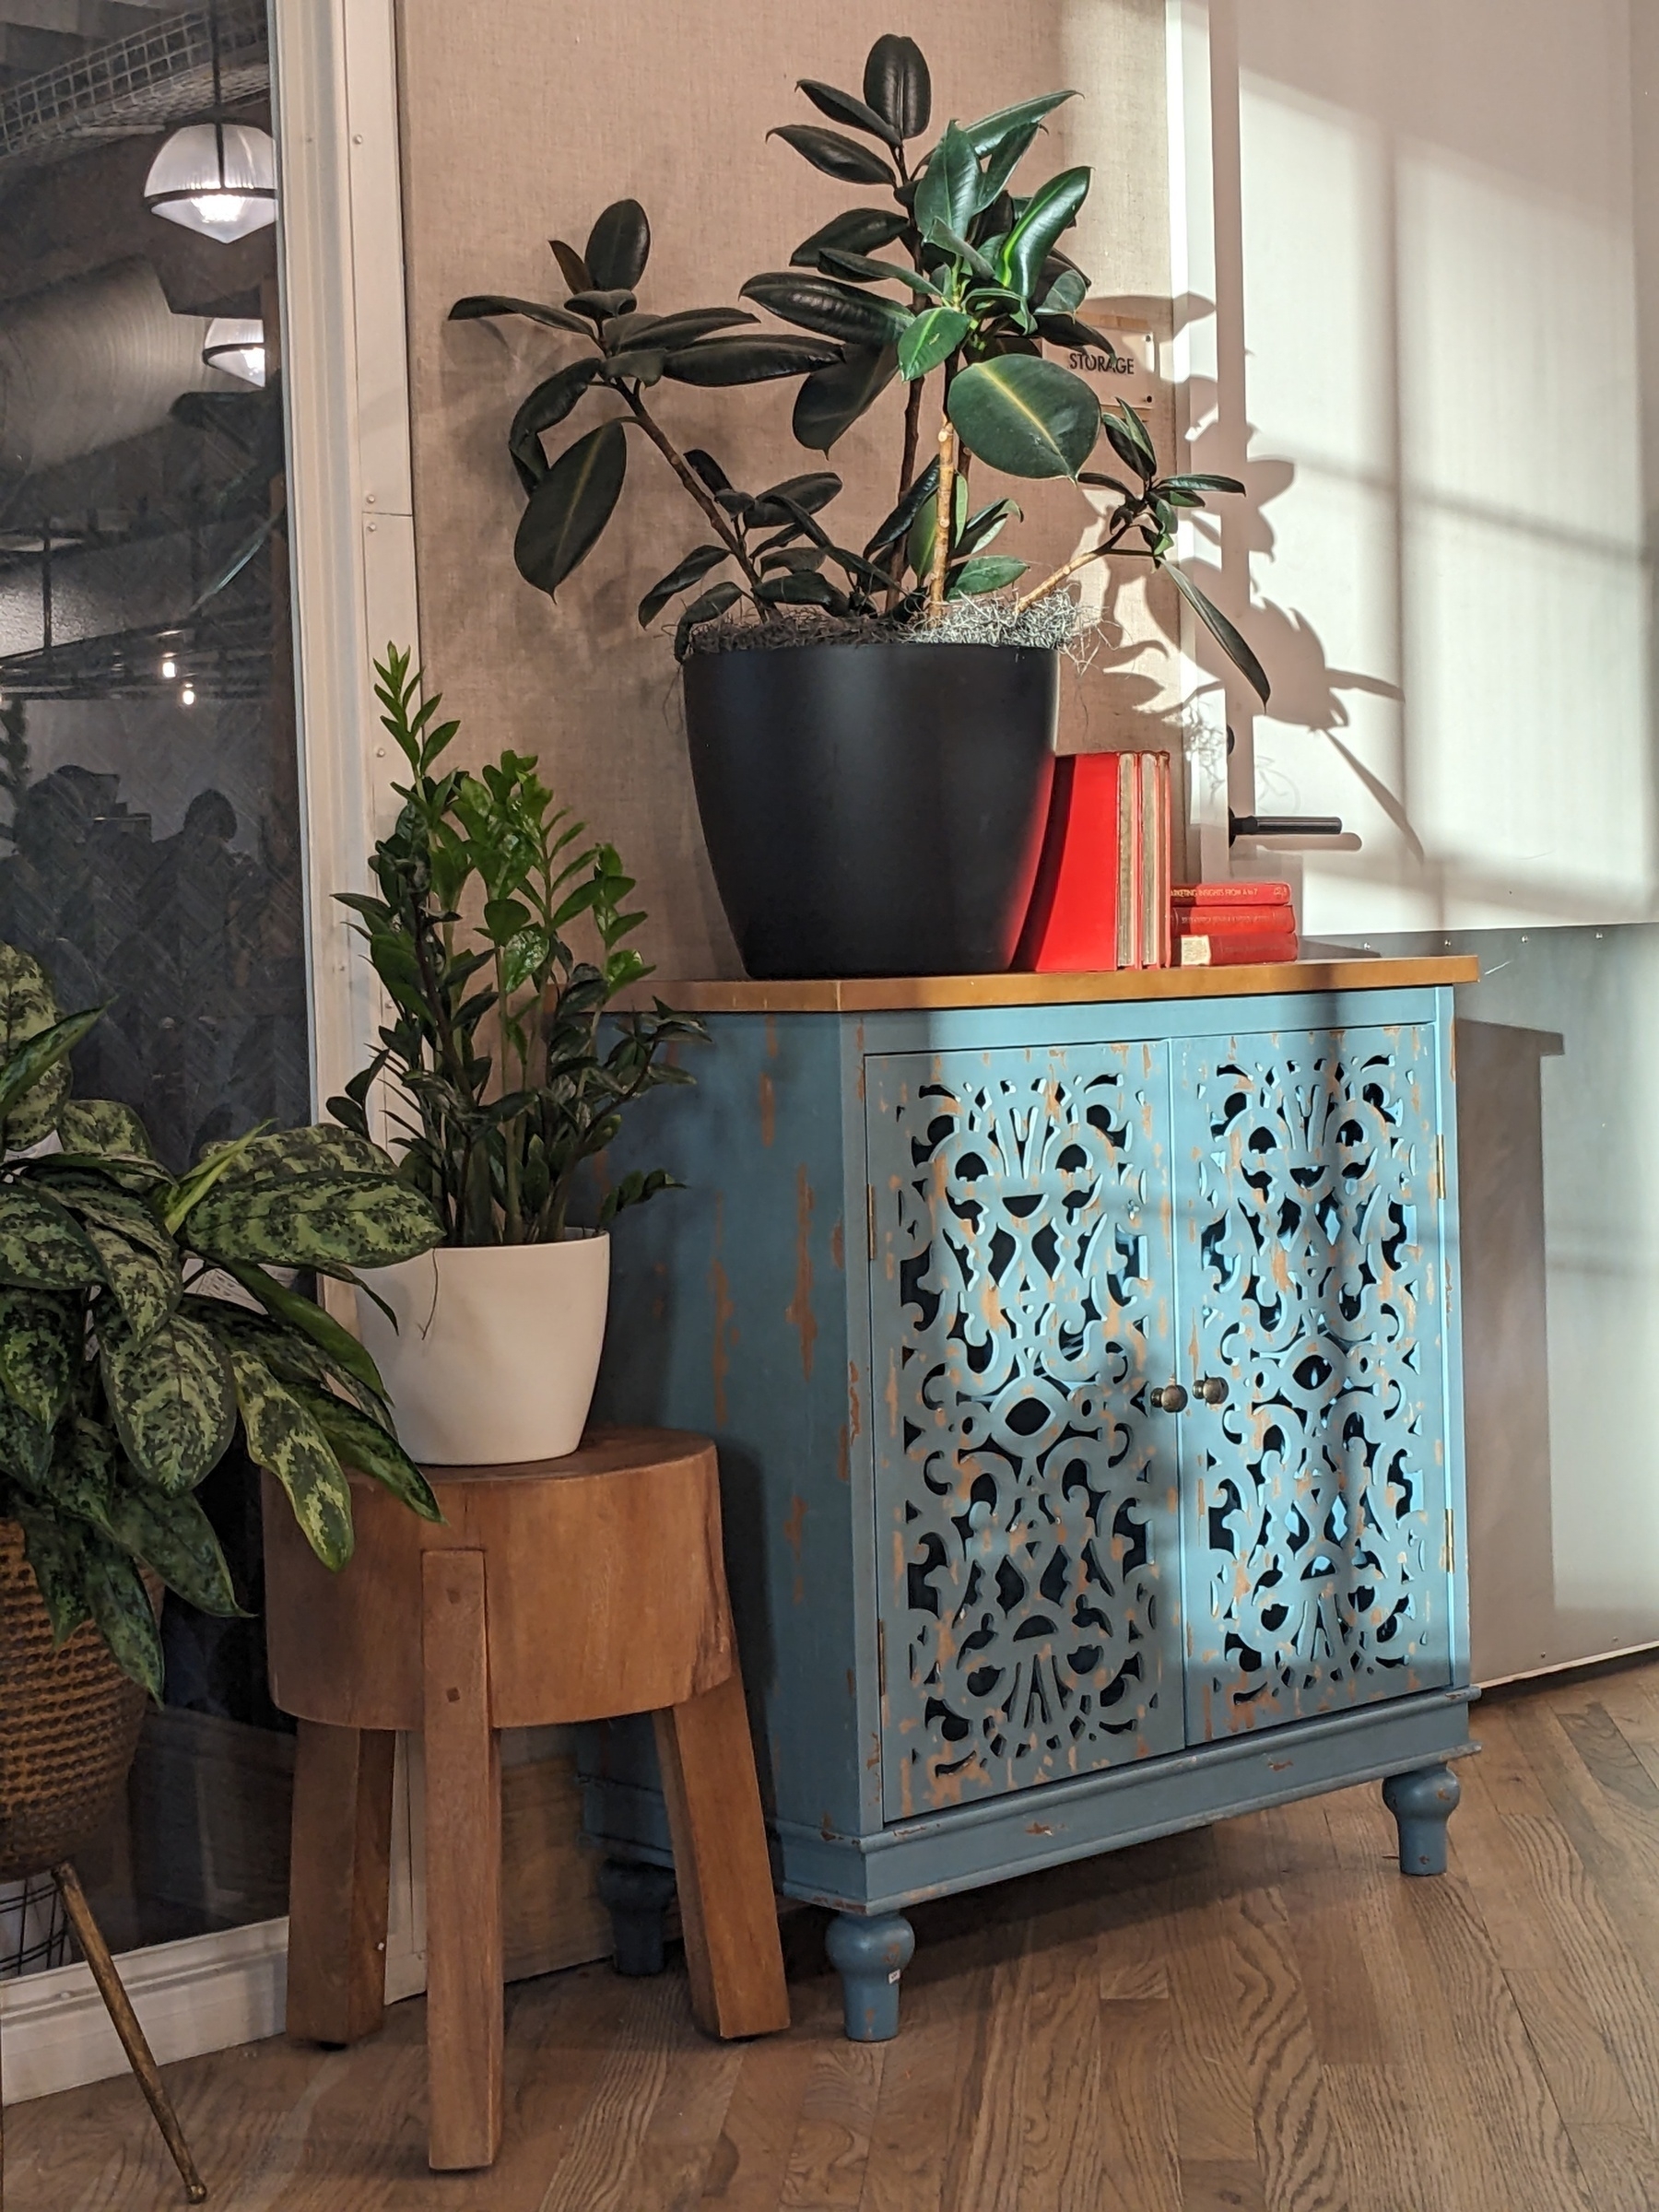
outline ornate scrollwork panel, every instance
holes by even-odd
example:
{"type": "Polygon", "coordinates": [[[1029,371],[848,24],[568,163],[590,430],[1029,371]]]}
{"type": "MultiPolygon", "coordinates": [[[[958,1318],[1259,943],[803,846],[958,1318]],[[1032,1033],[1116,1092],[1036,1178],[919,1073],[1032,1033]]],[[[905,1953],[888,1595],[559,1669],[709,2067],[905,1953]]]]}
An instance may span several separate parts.
{"type": "Polygon", "coordinates": [[[1166,1048],[1098,1044],[1043,1052],[1010,1050],[897,1057],[869,1063],[867,1094],[877,1231],[873,1280],[876,1355],[877,1501],[886,1649],[885,1790],[890,1818],[1177,1748],[1183,1740],[1174,1569],[1173,1437],[1146,1394],[1171,1374],[1166,1048]]]}
{"type": "Polygon", "coordinates": [[[1195,1404],[1182,1421],[1189,1735],[1194,1741],[1436,1686],[1450,1680],[1439,1162],[1431,1112],[1435,1068],[1429,1033],[1407,1027],[1199,1040],[1178,1049],[1175,1113],[1182,1336],[1195,1373],[1226,1382],[1224,1405],[1195,1404]]]}

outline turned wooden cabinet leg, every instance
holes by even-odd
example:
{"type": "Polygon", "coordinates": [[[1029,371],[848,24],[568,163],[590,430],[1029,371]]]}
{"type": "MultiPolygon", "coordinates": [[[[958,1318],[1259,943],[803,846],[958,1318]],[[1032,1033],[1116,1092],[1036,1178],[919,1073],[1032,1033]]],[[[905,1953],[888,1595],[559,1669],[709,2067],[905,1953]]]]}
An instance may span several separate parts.
{"type": "Polygon", "coordinates": [[[301,1721],[298,1724],[291,1835],[289,1928],[287,1977],[287,2027],[289,2036],[327,2044],[350,2045],[382,2026],[395,1736],[391,1732],[361,1731],[301,1721]]]}
{"type": "Polygon", "coordinates": [[[1382,1785],[1383,1800],[1395,1819],[1401,1873],[1412,1876],[1444,1875],[1449,1862],[1447,1824],[1461,1797],[1461,1784],[1454,1771],[1446,1764],[1439,1763],[1409,1772],[1389,1777],[1382,1785]]]}
{"type": "Polygon", "coordinates": [[[491,1724],[487,1646],[485,1557],[479,1550],[429,1550],[422,1556],[429,2097],[429,2162],[441,2171],[491,2164],[500,2147],[502,2124],[503,1973],[500,1902],[501,1832],[499,1738],[491,1724]]]}
{"type": "Polygon", "coordinates": [[[724,2038],[751,2036],[788,2028],[789,2011],[767,1844],[741,1680],[735,1671],[725,1683],[684,1704],[653,1715],[666,1801],[694,2013],[706,2031],[724,2038]]]}

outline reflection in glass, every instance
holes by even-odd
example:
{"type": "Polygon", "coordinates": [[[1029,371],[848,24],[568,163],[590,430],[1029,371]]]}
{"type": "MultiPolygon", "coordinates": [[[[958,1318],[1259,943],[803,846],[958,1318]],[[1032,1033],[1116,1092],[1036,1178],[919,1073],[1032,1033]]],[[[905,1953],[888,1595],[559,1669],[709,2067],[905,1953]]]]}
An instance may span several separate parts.
{"type": "MultiPolygon", "coordinates": [[[[205,136],[215,165],[221,125],[231,197],[271,190],[267,27],[262,0],[170,12],[113,0],[76,8],[0,0],[0,934],[43,959],[65,1007],[110,1006],[76,1062],[77,1088],[136,1106],[170,1166],[257,1122],[308,1120],[310,1095],[289,620],[274,201],[258,199],[258,229],[180,219],[181,200],[151,212],[146,190],[220,184],[219,170],[172,173],[205,136]]],[[[236,1451],[201,1491],[253,1619],[210,1622],[170,1597],[164,1620],[169,1707],[150,1717],[122,1814],[82,1871],[116,1949],[284,1912],[290,1739],[265,1686],[257,1481],[236,1451]]],[[[11,1955],[51,1963],[32,1934],[11,1955]]]]}

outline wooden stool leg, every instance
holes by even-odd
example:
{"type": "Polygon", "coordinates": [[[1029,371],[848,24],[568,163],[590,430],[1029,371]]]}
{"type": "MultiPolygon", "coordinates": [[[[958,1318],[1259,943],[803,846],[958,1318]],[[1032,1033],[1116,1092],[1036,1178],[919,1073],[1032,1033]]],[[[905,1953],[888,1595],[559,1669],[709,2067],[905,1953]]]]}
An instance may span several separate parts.
{"type": "Polygon", "coordinates": [[[429,2165],[436,2170],[477,2168],[493,2163],[501,2137],[504,2006],[500,1899],[501,1832],[499,1738],[491,1724],[488,1666],[485,1556],[480,1551],[433,1549],[422,1555],[429,2165]]]}
{"type": "Polygon", "coordinates": [[[51,1869],[73,1930],[132,2067],[182,2180],[190,2204],[206,2201],[207,2190],[199,2174],[146,2038],[87,1900],[73,1865],[65,1860],[51,1869]]]}
{"type": "Polygon", "coordinates": [[[728,2040],[787,2029],[790,2018],[769,1856],[741,1679],[735,1670],[725,1682],[685,1704],[653,1715],[670,1826],[694,2013],[705,2031],[728,2040]]]}
{"type": "Polygon", "coordinates": [[[290,2037],[337,2045],[349,2045],[380,2030],[383,2018],[395,1735],[390,1732],[361,1731],[301,1721],[298,1724],[291,1835],[289,1925],[287,1974],[287,2030],[290,2037]]]}

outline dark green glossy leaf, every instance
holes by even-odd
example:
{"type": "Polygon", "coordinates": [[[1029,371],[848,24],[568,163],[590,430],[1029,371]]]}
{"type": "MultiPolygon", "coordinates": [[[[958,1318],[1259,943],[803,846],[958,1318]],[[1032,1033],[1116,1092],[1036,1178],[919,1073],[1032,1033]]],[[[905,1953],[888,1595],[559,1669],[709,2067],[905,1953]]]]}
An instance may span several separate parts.
{"type": "Polygon", "coordinates": [[[837,440],[866,411],[898,371],[896,347],[849,347],[843,358],[818,370],[806,379],[795,399],[792,427],[797,441],[806,448],[828,453],[837,440]]]}
{"type": "Polygon", "coordinates": [[[648,259],[651,241],[650,225],[641,204],[631,198],[623,198],[604,209],[594,223],[582,257],[590,280],[589,289],[636,288],[648,259]]]}
{"type": "Polygon", "coordinates": [[[688,650],[691,632],[694,629],[724,613],[743,596],[740,587],[729,581],[722,581],[695,601],[683,614],[677,628],[675,641],[676,658],[683,660],[688,650]]]}
{"type": "Polygon", "coordinates": [[[594,280],[584,260],[575,248],[561,239],[553,238],[548,242],[570,294],[581,295],[594,288],[594,280]]]}
{"type": "Polygon", "coordinates": [[[102,1280],[101,1262],[75,1218],[37,1189],[13,1184],[0,1187],[0,1282],[23,1288],[74,1288],[102,1280]]]}
{"type": "Polygon", "coordinates": [[[655,321],[650,334],[653,347],[666,352],[678,350],[719,330],[757,323],[757,318],[737,308],[714,308],[682,312],[655,321]]]}
{"type": "Polygon", "coordinates": [[[342,1465],[377,1480],[416,1513],[432,1523],[441,1523],[444,1517],[427,1478],[393,1435],[328,1392],[304,1385],[295,1385],[294,1394],[312,1415],[342,1465]]]}
{"type": "Polygon", "coordinates": [[[1104,357],[1115,354],[1117,349],[1111,336],[1082,323],[1070,314],[1052,312],[1045,308],[1038,311],[1035,318],[1040,335],[1045,342],[1077,352],[1097,352],[1104,357]]]}
{"type": "Polygon", "coordinates": [[[817,267],[819,254],[831,248],[854,254],[871,254],[900,236],[909,225],[902,210],[855,207],[842,212],[802,241],[791,255],[791,266],[817,267]]]}
{"type": "Polygon", "coordinates": [[[531,495],[514,540],[514,561],[525,580],[554,597],[558,588],[589,553],[609,522],[620,495],[627,469],[627,437],[620,421],[608,421],[577,440],[557,460],[531,495]]]}
{"type": "Polygon", "coordinates": [[[637,307],[636,296],[630,288],[595,288],[572,294],[567,305],[594,325],[595,329],[613,318],[631,313],[637,307]]]}
{"type": "Polygon", "coordinates": [[[252,1352],[237,1347],[229,1356],[250,1458],[275,1477],[288,1496],[300,1531],[323,1563],[336,1571],[351,1559],[354,1542],[349,1487],[326,1437],[300,1400],[252,1352]]]}
{"type": "Polygon", "coordinates": [[[85,1547],[78,1528],[61,1522],[49,1509],[14,1499],[8,1507],[23,1530],[25,1550],[48,1616],[54,1647],[60,1647],[76,1630],[91,1618],[85,1595],[85,1547]]]}
{"type": "Polygon", "coordinates": [[[177,1313],[141,1340],[114,1315],[100,1318],[100,1366],[106,1392],[122,1445],[141,1477],[166,1495],[178,1496],[196,1487],[221,1457],[232,1432],[235,1410],[224,1352],[196,1321],[177,1313]]]}
{"type": "Polygon", "coordinates": [[[953,122],[931,152],[925,171],[918,182],[914,201],[914,218],[924,237],[935,222],[963,238],[984,202],[981,195],[983,181],[978,158],[970,137],[953,122]]]}
{"type": "Polygon", "coordinates": [[[601,364],[594,357],[585,357],[555,371],[531,392],[512,418],[509,434],[510,450],[519,455],[543,431],[566,419],[592,382],[601,364]]]}
{"type": "Polygon", "coordinates": [[[1171,491],[1177,489],[1192,489],[1243,496],[1248,488],[1242,482],[1233,477],[1221,475],[1187,473],[1162,480],[1161,488],[1171,491]]]}
{"type": "Polygon", "coordinates": [[[912,138],[927,129],[931,115],[932,88],[927,64],[914,40],[896,34],[887,34],[876,40],[865,61],[863,81],[864,99],[867,105],[887,119],[901,139],[912,138]]]}
{"type": "Polygon", "coordinates": [[[830,275],[848,277],[856,282],[897,281],[924,299],[938,300],[942,298],[940,287],[928,276],[904,265],[826,248],[819,255],[819,266],[830,275]]]}
{"type": "Polygon", "coordinates": [[[992,288],[994,295],[1000,296],[996,268],[980,249],[944,222],[935,219],[928,224],[926,234],[929,243],[948,254],[992,288]]]}
{"type": "Polygon", "coordinates": [[[951,383],[948,403],[949,418],[971,452],[993,467],[1021,477],[1076,477],[1097,441],[1100,422],[1100,402],[1088,385],[1053,362],[1031,355],[1011,354],[974,364],[959,373],[951,383]]]}
{"type": "Polygon", "coordinates": [[[1236,627],[1181,569],[1171,562],[1160,564],[1227,654],[1256,691],[1265,705],[1270,700],[1270,686],[1259,660],[1236,627]]]}
{"type": "Polygon", "coordinates": [[[819,111],[836,121],[880,138],[890,147],[901,145],[903,135],[887,117],[855,96],[817,80],[798,80],[797,87],[819,111]]]}
{"type": "Polygon", "coordinates": [[[994,112],[965,126],[965,134],[980,159],[987,156],[1014,131],[1027,124],[1039,123],[1062,103],[1079,95],[1072,89],[1035,97],[994,112]]]}
{"type": "Polygon", "coordinates": [[[769,527],[818,512],[841,492],[843,480],[833,472],[817,471],[787,478],[757,496],[748,512],[751,526],[769,527]]]}
{"type": "Polygon", "coordinates": [[[164,1665],[155,1613],[135,1561],[115,1544],[90,1528],[84,1536],[83,1588],[88,1609],[121,1670],[160,1704],[163,1688],[164,1665]]]}
{"type": "Polygon", "coordinates": [[[767,135],[782,138],[818,171],[847,182],[897,184],[898,178],[888,164],[872,150],[840,133],[818,125],[780,125],[767,135]]]}
{"type": "Polygon", "coordinates": [[[1013,499],[1005,497],[979,510],[966,520],[957,535],[954,558],[962,559],[990,544],[1010,520],[1023,520],[1022,511],[1013,499]]]}
{"type": "Polygon", "coordinates": [[[837,279],[793,271],[766,273],[751,278],[742,287],[742,296],[749,298],[780,319],[845,344],[874,347],[898,342],[912,322],[912,311],[904,305],[837,279]]]}
{"type": "Polygon", "coordinates": [[[112,1100],[70,1099],[60,1111],[57,1124],[60,1140],[65,1153],[88,1155],[108,1154],[124,1159],[153,1159],[153,1150],[141,1118],[130,1106],[112,1100]]]}
{"type": "Polygon", "coordinates": [[[935,456],[919,474],[897,506],[885,519],[864,548],[867,558],[894,545],[906,535],[924,502],[934,497],[938,480],[938,462],[935,456]]]}
{"type": "Polygon", "coordinates": [[[708,489],[716,494],[730,493],[733,488],[721,466],[712,454],[700,448],[687,449],[685,457],[692,469],[708,489]]]}
{"type": "Polygon", "coordinates": [[[989,223],[981,227],[1000,233],[1011,229],[1016,218],[1008,210],[1012,205],[1004,196],[1011,176],[1041,126],[1037,120],[1030,120],[1013,126],[986,151],[982,194],[989,223]]]}
{"type": "Polygon", "coordinates": [[[598,1227],[605,1230],[625,1209],[643,1203],[662,1191],[686,1187],[665,1171],[657,1169],[649,1171],[631,1170],[606,1192],[599,1208],[598,1227]]]}
{"type": "Polygon", "coordinates": [[[1088,293],[1088,282],[1080,272],[1074,269],[1063,270],[1049,287],[1041,302],[1041,312],[1072,316],[1082,304],[1088,293]]]}
{"type": "Polygon", "coordinates": [[[192,1213],[185,1230],[190,1245],[209,1260],[252,1262],[265,1266],[376,1267],[415,1257],[442,1241],[442,1229],[428,1202],[406,1183],[382,1176],[319,1172],[310,1176],[212,1191],[192,1213]]]}
{"type": "Polygon", "coordinates": [[[672,380],[703,387],[724,387],[801,375],[841,359],[841,348],[827,340],[782,335],[747,338],[710,338],[668,357],[664,373],[672,380]]]}
{"type": "Polygon", "coordinates": [[[1029,300],[1037,287],[1041,272],[1054,241],[1072,224],[1089,190],[1091,172],[1088,167],[1077,167],[1055,175],[1034,194],[1006,242],[1000,258],[999,274],[1024,299],[1029,300]]]}
{"type": "Polygon", "coordinates": [[[561,328],[588,335],[592,335],[589,323],[563,308],[507,296],[481,295],[465,298],[455,302],[449,313],[449,320],[484,319],[516,314],[547,326],[561,328]]]}
{"type": "Polygon", "coordinates": [[[1156,476],[1157,459],[1155,448],[1137,413],[1120,399],[1112,407],[1102,411],[1102,424],[1109,441],[1120,459],[1148,482],[1156,476]]]}
{"type": "MultiPolygon", "coordinates": [[[[910,529],[906,549],[907,562],[920,582],[925,581],[932,571],[937,517],[936,497],[930,495],[918,507],[910,529]]],[[[954,481],[952,506],[953,542],[965,524],[969,507],[969,487],[959,474],[954,481]]]]}
{"type": "Polygon", "coordinates": [[[605,381],[612,382],[637,382],[649,387],[661,380],[666,357],[665,350],[646,346],[631,348],[606,361],[601,372],[605,381]]]}
{"type": "Polygon", "coordinates": [[[641,627],[647,627],[660,616],[672,599],[701,580],[704,575],[729,557],[729,549],[723,545],[706,544],[694,548],[641,599],[637,612],[641,627]]]}
{"type": "Polygon", "coordinates": [[[849,606],[846,596],[820,574],[809,571],[792,571],[766,578],[757,589],[756,597],[770,604],[816,605],[843,615],[849,606]]]}
{"type": "Polygon", "coordinates": [[[913,319],[898,343],[898,373],[909,381],[924,377],[941,365],[958,347],[972,327],[969,315],[949,308],[935,306],[923,309],[913,319]]]}
{"type": "Polygon", "coordinates": [[[1026,572],[1029,564],[1009,556],[986,555],[970,558],[955,569],[947,588],[947,596],[951,598],[976,596],[1003,589],[1016,582],[1026,572]]]}
{"type": "Polygon", "coordinates": [[[43,1430],[52,1430],[64,1410],[84,1356],[83,1306],[79,1297],[11,1288],[0,1290],[0,1387],[12,1403],[43,1430]]]}

